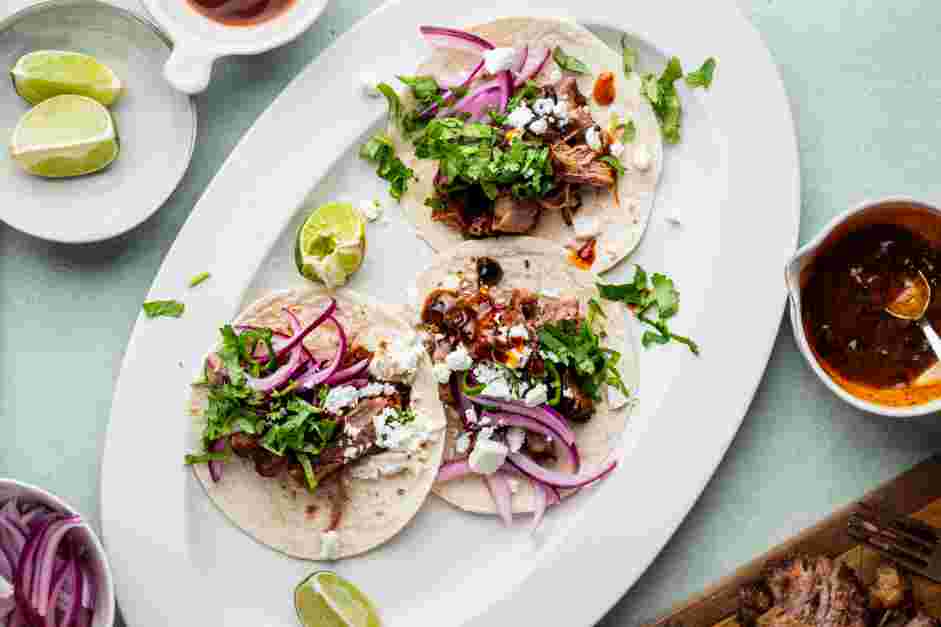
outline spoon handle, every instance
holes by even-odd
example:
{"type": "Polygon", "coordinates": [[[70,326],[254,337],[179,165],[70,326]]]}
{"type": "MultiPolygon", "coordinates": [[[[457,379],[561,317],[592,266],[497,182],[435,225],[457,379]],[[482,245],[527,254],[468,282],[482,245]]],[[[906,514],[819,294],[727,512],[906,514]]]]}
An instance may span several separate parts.
{"type": "Polygon", "coordinates": [[[921,329],[925,335],[937,357],[941,360],[941,338],[931,325],[930,321],[926,318],[921,318],[918,323],[921,329]]]}

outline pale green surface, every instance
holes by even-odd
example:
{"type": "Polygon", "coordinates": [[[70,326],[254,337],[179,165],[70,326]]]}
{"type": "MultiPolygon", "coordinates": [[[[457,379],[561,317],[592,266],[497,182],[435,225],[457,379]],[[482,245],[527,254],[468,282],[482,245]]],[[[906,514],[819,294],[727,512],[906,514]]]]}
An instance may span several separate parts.
{"type": "MultiPolygon", "coordinates": [[[[200,132],[192,166],[180,189],[157,215],[128,235],[100,245],[68,246],[40,242],[0,225],[0,425],[0,474],[45,485],[92,516],[97,510],[99,452],[107,423],[113,384],[134,318],[159,264],[202,190],[245,130],[293,75],[354,21],[381,3],[377,0],[334,0],[318,23],[298,43],[262,56],[218,62],[211,89],[198,98],[200,132]]],[[[941,201],[941,123],[941,75],[935,53],[941,5],[925,0],[754,0],[743,5],[776,57],[791,101],[799,131],[803,181],[802,242],[810,238],[833,214],[866,197],[899,193],[941,201]]],[[[765,380],[727,457],[688,519],[652,567],[601,624],[605,627],[640,624],[791,534],[939,449],[941,430],[928,424],[895,423],[860,413],[833,397],[805,366],[794,346],[788,322],[781,329],[765,380]]],[[[781,281],[781,277],[750,277],[743,268],[743,280],[781,281]]],[[[708,399],[703,399],[704,413],[688,420],[709,420],[708,399]]],[[[645,505],[627,501],[624,516],[645,505]]],[[[147,424],[141,427],[141,445],[145,445],[147,424]]],[[[741,85],[742,97],[748,99],[748,85],[741,85]]],[[[682,459],[676,460],[676,472],[683,472],[682,459]]]]}

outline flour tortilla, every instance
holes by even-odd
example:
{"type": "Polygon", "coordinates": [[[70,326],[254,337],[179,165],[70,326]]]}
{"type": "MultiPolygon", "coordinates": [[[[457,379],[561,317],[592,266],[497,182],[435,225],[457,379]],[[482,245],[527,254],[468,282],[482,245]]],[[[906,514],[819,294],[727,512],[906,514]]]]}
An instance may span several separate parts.
{"type": "MultiPolygon", "coordinates": [[[[411,407],[435,429],[436,436],[411,457],[404,472],[375,480],[352,478],[351,469],[364,464],[378,464],[393,451],[366,458],[340,471],[347,498],[338,530],[338,559],[363,553],[391,539],[412,519],[426,499],[442,459],[445,420],[427,357],[423,356],[412,388],[411,407]]],[[[288,555],[306,559],[321,559],[321,530],[328,528],[331,512],[328,491],[337,487],[334,480],[325,481],[313,495],[287,477],[265,478],[257,474],[251,461],[235,456],[232,462],[225,463],[222,480],[216,484],[210,478],[207,465],[195,465],[194,471],[211,499],[232,522],[259,542],[288,555]]],[[[384,339],[410,332],[409,325],[389,308],[350,291],[342,290],[331,295],[339,301],[335,316],[347,332],[351,347],[355,342],[369,347],[384,339]]],[[[288,332],[282,312],[283,307],[290,306],[304,323],[311,321],[327,302],[328,292],[313,289],[275,292],[249,305],[233,323],[270,327],[288,332]]],[[[324,324],[305,339],[305,345],[314,355],[326,358],[334,353],[337,341],[333,325],[324,324]]],[[[195,388],[193,409],[205,407],[205,391],[195,388]]],[[[197,438],[202,431],[202,422],[198,420],[193,430],[197,438]]]]}
{"type": "MultiPolygon", "coordinates": [[[[475,260],[479,257],[488,257],[497,261],[503,269],[503,279],[491,291],[498,299],[501,292],[509,293],[514,288],[525,288],[537,292],[558,293],[561,297],[576,296],[584,313],[590,298],[596,297],[606,315],[605,328],[608,336],[604,344],[622,354],[618,366],[626,387],[635,394],[639,383],[638,355],[628,324],[626,311],[622,305],[598,299],[594,274],[579,269],[565,262],[562,249],[556,244],[535,238],[518,237],[498,242],[490,241],[469,241],[436,258],[416,280],[417,295],[422,300],[430,292],[452,282],[455,277],[476,282],[475,260]]],[[[610,459],[618,447],[634,404],[629,402],[613,410],[605,399],[596,404],[596,414],[586,423],[572,423],[583,467],[594,467],[610,459]]],[[[494,502],[482,478],[477,475],[435,484],[434,493],[460,508],[473,512],[491,514],[496,513],[494,502]]],[[[444,406],[448,422],[445,461],[461,457],[455,450],[456,439],[461,430],[462,420],[450,406],[444,406]]],[[[534,507],[534,492],[530,483],[520,476],[517,490],[512,497],[513,512],[531,512],[534,507]]]]}
{"type": "MultiPolygon", "coordinates": [[[[640,242],[652,212],[656,187],[663,163],[663,149],[659,124],[649,102],[641,94],[641,79],[636,71],[627,79],[623,73],[621,56],[585,28],[573,22],[555,19],[515,17],[501,19],[467,29],[499,47],[540,47],[552,49],[558,45],[568,54],[576,57],[589,67],[590,74],[576,76],[579,88],[589,101],[588,105],[596,122],[603,128],[608,128],[612,107],[617,107],[624,120],[633,119],[637,135],[633,143],[627,144],[620,158],[626,170],[618,179],[618,204],[608,190],[594,191],[582,187],[583,205],[575,215],[580,218],[600,220],[601,232],[597,239],[597,258],[592,268],[594,272],[605,272],[629,254],[640,242]],[[602,71],[610,71],[615,75],[616,98],[612,106],[598,106],[591,97],[594,81],[602,71]],[[642,171],[633,166],[633,155],[638,146],[646,146],[652,159],[649,169],[642,171]]],[[[404,139],[393,123],[388,129],[396,146],[397,154],[418,176],[401,200],[403,211],[422,237],[439,253],[465,241],[461,234],[448,226],[431,220],[431,209],[423,203],[432,195],[437,162],[417,159],[411,143],[404,139]]],[[[439,77],[465,75],[475,66],[479,58],[462,51],[436,49],[430,58],[418,68],[417,74],[439,77]]],[[[574,241],[574,228],[565,224],[559,211],[544,211],[537,226],[526,235],[548,239],[564,246],[574,241]]],[[[551,56],[542,70],[534,79],[540,85],[549,83],[557,65],[551,56]]],[[[400,94],[407,106],[414,104],[410,91],[400,94]]]]}

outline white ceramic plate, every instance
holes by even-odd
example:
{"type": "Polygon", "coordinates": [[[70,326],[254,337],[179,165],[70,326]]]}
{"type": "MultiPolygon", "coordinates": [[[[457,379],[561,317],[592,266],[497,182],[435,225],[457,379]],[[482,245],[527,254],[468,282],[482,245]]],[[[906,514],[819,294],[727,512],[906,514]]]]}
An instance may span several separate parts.
{"type": "MultiPolygon", "coordinates": [[[[669,53],[697,65],[710,54],[719,58],[716,82],[709,92],[682,93],[686,110],[683,144],[668,150],[655,215],[635,259],[651,270],[666,270],[676,279],[684,301],[673,326],[700,341],[704,356],[695,358],[679,345],[642,351],[640,406],[625,435],[623,464],[610,478],[551,512],[542,539],[533,543],[524,529],[505,531],[497,520],[457,512],[433,497],[404,533],[377,551],[334,567],[362,587],[380,606],[386,625],[590,625],[599,618],[649,565],[698,497],[736,433],[765,366],[780,321],[785,295],[780,270],[795,248],[799,218],[799,170],[791,115],[777,72],[759,37],[731,3],[685,3],[681,9],[660,3],[592,3],[580,8],[565,0],[543,0],[536,11],[524,0],[506,0],[456,10],[453,3],[416,0],[390,4],[361,22],[306,69],[249,131],[206,191],[164,262],[149,298],[184,298],[188,307],[183,319],[138,320],[116,389],[102,473],[102,518],[121,605],[132,625],[295,626],[291,587],[319,564],[287,559],[249,540],[216,511],[180,461],[191,440],[183,409],[202,351],[213,342],[218,327],[258,290],[301,284],[292,266],[293,229],[303,217],[298,208],[326,200],[388,198],[368,166],[354,157],[358,143],[381,123],[385,105],[362,97],[359,77],[365,72],[387,77],[410,70],[426,50],[416,30],[419,24],[467,25],[514,13],[573,17],[611,40],[622,27],[643,43],[644,65],[660,69],[669,53]],[[203,270],[214,276],[194,291],[185,289],[186,278],[203,270]],[[683,226],[668,225],[664,216],[681,208],[683,226]]],[[[391,302],[405,302],[408,283],[432,256],[387,200],[388,224],[369,226],[369,253],[351,286],[391,302]]],[[[607,277],[623,280],[632,270],[625,263],[607,277]]]]}
{"type": "Polygon", "coordinates": [[[107,170],[89,176],[56,180],[43,179],[26,174],[11,160],[5,147],[19,119],[30,107],[18,96],[7,79],[0,86],[0,136],[4,147],[0,161],[0,219],[16,229],[44,239],[72,243],[99,241],[124,233],[150,217],[173,192],[187,169],[195,143],[197,123],[195,109],[189,97],[175,91],[162,77],[163,66],[170,54],[170,43],[153,24],[123,9],[91,0],[50,0],[5,17],[5,7],[0,9],[0,40],[0,72],[6,73],[21,55],[41,48],[75,51],[93,55],[113,69],[126,86],[126,91],[113,108],[121,144],[121,155],[107,170]]]}

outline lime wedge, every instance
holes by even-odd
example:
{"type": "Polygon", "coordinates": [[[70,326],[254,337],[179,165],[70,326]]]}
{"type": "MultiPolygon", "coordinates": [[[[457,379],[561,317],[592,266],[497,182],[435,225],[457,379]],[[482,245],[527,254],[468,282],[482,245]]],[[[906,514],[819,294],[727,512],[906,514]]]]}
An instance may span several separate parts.
{"type": "Polygon", "coordinates": [[[319,571],[314,573],[300,583],[295,590],[295,606],[298,618],[304,627],[380,627],[381,623],[376,609],[370,600],[355,586],[332,572],[326,571],[319,571]]]}
{"type": "Polygon", "coordinates": [[[328,287],[336,287],[345,284],[349,277],[361,266],[365,253],[366,242],[365,235],[365,221],[361,213],[348,203],[328,203],[314,210],[307,218],[299,230],[296,238],[295,259],[298,270],[305,278],[324,283],[328,287]]]}
{"type": "Polygon", "coordinates": [[[79,53],[53,50],[42,50],[29,53],[20,58],[10,72],[16,92],[27,101],[34,105],[53,97],[66,94],[81,95],[89,97],[107,106],[113,104],[122,93],[123,84],[111,69],[91,56],[79,53]]]}
{"type": "Polygon", "coordinates": [[[102,170],[112,163],[119,153],[119,142],[114,121],[109,111],[97,101],[83,96],[63,95],[42,102],[24,115],[13,132],[10,145],[10,155],[22,168],[31,174],[51,178],[73,177],[102,170]]]}

